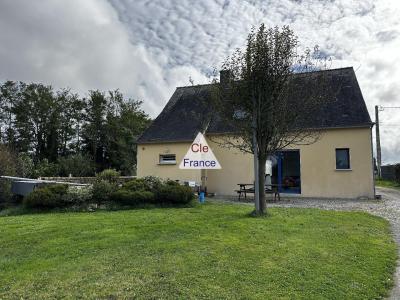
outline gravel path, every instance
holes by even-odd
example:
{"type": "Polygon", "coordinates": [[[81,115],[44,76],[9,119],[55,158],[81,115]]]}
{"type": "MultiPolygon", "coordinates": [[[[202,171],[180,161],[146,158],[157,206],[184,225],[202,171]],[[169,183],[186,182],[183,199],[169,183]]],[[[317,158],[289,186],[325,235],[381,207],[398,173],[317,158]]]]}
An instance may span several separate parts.
{"type": "MultiPolygon", "coordinates": [[[[268,203],[268,207],[288,207],[311,208],[315,208],[333,210],[360,210],[383,217],[389,221],[391,225],[394,238],[398,245],[399,256],[400,258],[400,190],[398,190],[387,188],[378,188],[377,186],[376,193],[382,196],[382,200],[350,200],[328,199],[286,199],[276,203],[268,203]]],[[[399,262],[395,273],[395,285],[390,295],[389,299],[400,299],[400,267],[399,262]]]]}

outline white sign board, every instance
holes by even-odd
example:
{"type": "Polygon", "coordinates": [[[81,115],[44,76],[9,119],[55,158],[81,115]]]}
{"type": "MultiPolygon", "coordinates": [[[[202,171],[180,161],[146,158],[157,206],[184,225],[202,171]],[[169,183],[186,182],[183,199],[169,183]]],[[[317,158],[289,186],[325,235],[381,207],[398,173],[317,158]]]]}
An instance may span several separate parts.
{"type": "Polygon", "coordinates": [[[179,166],[180,169],[222,169],[219,163],[201,132],[199,132],[186,154],[183,158],[179,166]]]}

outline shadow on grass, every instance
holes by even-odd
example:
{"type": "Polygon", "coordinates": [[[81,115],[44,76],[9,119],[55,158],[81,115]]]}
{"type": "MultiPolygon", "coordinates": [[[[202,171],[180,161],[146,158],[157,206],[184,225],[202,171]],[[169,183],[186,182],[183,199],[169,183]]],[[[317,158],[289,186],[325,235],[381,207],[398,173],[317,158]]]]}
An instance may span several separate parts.
{"type": "Polygon", "coordinates": [[[257,218],[267,218],[272,217],[272,216],[268,209],[266,212],[262,213],[258,212],[255,210],[254,210],[247,214],[248,217],[257,218]]]}

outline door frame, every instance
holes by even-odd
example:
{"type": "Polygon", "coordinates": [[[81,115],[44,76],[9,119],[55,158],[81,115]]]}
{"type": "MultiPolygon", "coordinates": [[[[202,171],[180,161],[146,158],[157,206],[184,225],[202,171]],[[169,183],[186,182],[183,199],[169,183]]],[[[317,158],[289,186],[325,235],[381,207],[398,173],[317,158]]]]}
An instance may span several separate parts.
{"type": "Polygon", "coordinates": [[[301,156],[300,149],[286,149],[288,150],[284,150],[278,151],[276,155],[277,159],[277,171],[278,169],[277,177],[278,189],[279,193],[297,194],[301,194],[302,188],[301,166],[301,156]],[[283,152],[298,152],[299,156],[299,176],[300,180],[299,185],[299,192],[289,192],[285,191],[282,187],[282,179],[283,181],[282,172],[282,160],[283,162],[282,156],[283,152]]]}

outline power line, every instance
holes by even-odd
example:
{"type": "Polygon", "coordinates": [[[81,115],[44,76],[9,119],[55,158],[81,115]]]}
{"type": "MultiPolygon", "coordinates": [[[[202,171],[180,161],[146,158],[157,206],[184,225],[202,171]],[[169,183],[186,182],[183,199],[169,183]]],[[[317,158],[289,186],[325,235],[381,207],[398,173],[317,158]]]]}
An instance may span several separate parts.
{"type": "Polygon", "coordinates": [[[379,106],[379,110],[382,111],[385,109],[400,109],[400,106],[379,106]]]}
{"type": "Polygon", "coordinates": [[[383,126],[400,126],[400,123],[392,123],[380,122],[380,125],[383,126]]]}

